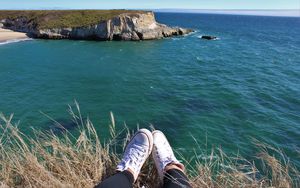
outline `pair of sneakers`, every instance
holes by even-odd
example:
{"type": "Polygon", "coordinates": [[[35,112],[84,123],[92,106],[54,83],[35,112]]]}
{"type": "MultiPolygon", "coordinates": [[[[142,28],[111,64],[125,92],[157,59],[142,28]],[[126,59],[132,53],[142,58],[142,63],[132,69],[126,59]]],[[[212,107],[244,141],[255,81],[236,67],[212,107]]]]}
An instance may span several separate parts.
{"type": "Polygon", "coordinates": [[[137,178],[143,165],[152,152],[152,156],[161,181],[163,180],[165,171],[168,165],[173,164],[177,166],[178,168],[183,170],[184,166],[177,160],[169,143],[165,135],[160,131],[156,130],[151,133],[148,129],[140,129],[132,138],[126,147],[123,157],[121,161],[117,167],[117,171],[121,171],[128,170],[133,174],[134,182],[137,178]]]}

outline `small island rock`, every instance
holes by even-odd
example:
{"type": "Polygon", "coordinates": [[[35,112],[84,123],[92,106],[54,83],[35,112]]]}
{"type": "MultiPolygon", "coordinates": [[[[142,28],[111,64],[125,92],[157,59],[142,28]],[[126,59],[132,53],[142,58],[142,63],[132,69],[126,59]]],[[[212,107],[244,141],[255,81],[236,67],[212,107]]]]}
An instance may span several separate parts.
{"type": "Polygon", "coordinates": [[[200,37],[202,38],[201,39],[211,40],[215,40],[218,38],[215,36],[211,36],[205,35],[200,37]]]}

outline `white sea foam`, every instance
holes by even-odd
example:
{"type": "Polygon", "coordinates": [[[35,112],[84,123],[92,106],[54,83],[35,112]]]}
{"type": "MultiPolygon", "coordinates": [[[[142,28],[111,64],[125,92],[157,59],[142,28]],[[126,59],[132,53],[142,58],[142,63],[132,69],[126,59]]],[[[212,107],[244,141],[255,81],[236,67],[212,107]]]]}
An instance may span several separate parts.
{"type": "Polygon", "coordinates": [[[177,40],[181,40],[185,38],[180,37],[182,38],[171,38],[171,39],[176,41],[177,40]]]}
{"type": "Polygon", "coordinates": [[[5,42],[0,42],[0,45],[3,45],[13,43],[27,41],[32,40],[34,40],[30,38],[27,38],[23,39],[15,39],[4,41],[5,42]]]}

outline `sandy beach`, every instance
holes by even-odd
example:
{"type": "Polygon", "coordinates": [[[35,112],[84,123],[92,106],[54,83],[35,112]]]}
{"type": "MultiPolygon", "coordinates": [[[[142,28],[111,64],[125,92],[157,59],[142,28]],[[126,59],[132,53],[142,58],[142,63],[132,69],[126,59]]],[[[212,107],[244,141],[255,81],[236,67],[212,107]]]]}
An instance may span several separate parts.
{"type": "Polygon", "coordinates": [[[25,39],[29,38],[26,34],[26,33],[11,31],[13,30],[4,29],[0,28],[0,42],[4,42],[9,40],[20,39],[25,39]]]}

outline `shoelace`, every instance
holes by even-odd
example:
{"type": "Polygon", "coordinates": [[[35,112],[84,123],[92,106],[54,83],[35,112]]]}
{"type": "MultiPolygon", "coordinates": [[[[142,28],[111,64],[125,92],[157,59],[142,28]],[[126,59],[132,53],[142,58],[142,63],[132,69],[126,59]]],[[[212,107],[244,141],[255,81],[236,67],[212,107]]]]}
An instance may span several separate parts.
{"type": "Polygon", "coordinates": [[[129,164],[129,165],[133,165],[132,167],[136,169],[134,170],[138,170],[142,164],[143,161],[146,153],[147,152],[146,149],[141,146],[136,145],[132,145],[128,152],[126,153],[123,162],[125,167],[126,166],[129,164]]]}
{"type": "Polygon", "coordinates": [[[162,168],[163,170],[166,165],[174,160],[170,154],[174,153],[173,152],[167,143],[162,144],[165,145],[164,150],[157,150],[158,155],[157,155],[159,159],[161,168],[162,168]]]}

